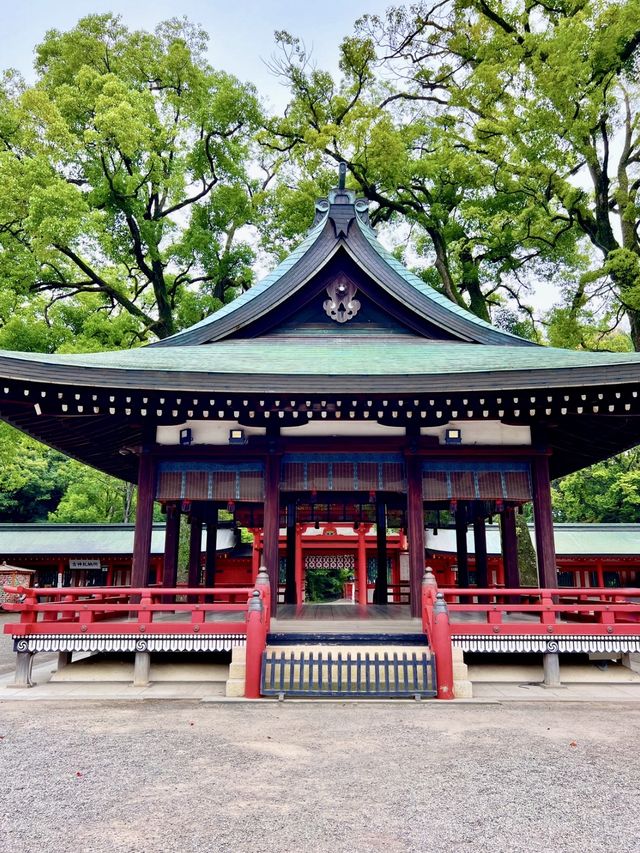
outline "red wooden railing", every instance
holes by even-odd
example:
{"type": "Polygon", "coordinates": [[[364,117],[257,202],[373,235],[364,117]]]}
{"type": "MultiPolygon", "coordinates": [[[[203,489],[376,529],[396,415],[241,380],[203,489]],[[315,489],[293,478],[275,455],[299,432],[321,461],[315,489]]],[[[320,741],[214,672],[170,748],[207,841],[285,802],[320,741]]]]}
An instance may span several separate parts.
{"type": "Polygon", "coordinates": [[[502,633],[527,637],[543,634],[549,637],[571,635],[590,637],[640,636],[640,588],[560,588],[550,589],[528,588],[468,588],[448,587],[439,589],[433,573],[427,568],[422,583],[422,624],[436,659],[439,698],[453,698],[453,674],[451,634],[471,636],[498,636],[502,633]]]}
{"type": "Polygon", "coordinates": [[[91,633],[139,633],[139,627],[152,624],[155,633],[192,633],[194,625],[202,626],[200,630],[212,633],[245,633],[248,598],[252,590],[240,587],[225,591],[225,597],[230,592],[244,595],[244,603],[215,602],[216,588],[125,588],[120,587],[42,588],[5,587],[5,592],[25,597],[22,602],[4,604],[4,610],[21,614],[19,623],[5,625],[5,632],[15,635],[69,633],[75,626],[92,625],[91,633]],[[243,613],[238,622],[206,622],[207,613],[232,613],[243,613]],[[160,621],[156,616],[169,613],[186,615],[184,620],[160,621]],[[176,598],[193,595],[195,602],[167,601],[168,597],[176,598]],[[207,602],[206,598],[213,598],[212,604],[207,602]]]}
{"type": "Polygon", "coordinates": [[[509,634],[537,634],[543,625],[546,633],[590,635],[640,634],[640,589],[636,588],[570,588],[550,589],[526,588],[502,588],[498,591],[494,588],[469,589],[445,588],[438,590],[443,593],[456,634],[486,634],[488,625],[493,633],[499,633],[505,623],[509,634]],[[477,619],[456,620],[456,614],[477,614],[477,619]],[[519,616],[529,616],[529,621],[516,621],[519,616]]]}
{"type": "Polygon", "coordinates": [[[149,588],[98,587],[74,588],[48,588],[4,587],[5,592],[20,597],[21,601],[3,604],[5,611],[19,613],[19,621],[4,625],[4,632],[16,636],[79,634],[83,636],[116,634],[136,636],[174,634],[209,636],[219,634],[238,634],[246,636],[247,655],[245,696],[256,699],[260,694],[261,659],[270,625],[270,588],[266,571],[260,571],[254,588],[224,586],[224,589],[195,587],[149,588]],[[216,614],[239,614],[237,619],[215,619],[216,614]]]}

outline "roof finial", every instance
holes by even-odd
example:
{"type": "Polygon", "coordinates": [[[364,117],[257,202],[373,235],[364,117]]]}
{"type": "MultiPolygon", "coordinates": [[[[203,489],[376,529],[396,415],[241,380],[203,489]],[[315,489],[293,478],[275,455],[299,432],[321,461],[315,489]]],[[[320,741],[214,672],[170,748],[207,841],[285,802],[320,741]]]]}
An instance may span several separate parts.
{"type": "Polygon", "coordinates": [[[345,162],[343,161],[339,163],[339,179],[338,190],[345,190],[346,171],[347,167],[345,162]]]}

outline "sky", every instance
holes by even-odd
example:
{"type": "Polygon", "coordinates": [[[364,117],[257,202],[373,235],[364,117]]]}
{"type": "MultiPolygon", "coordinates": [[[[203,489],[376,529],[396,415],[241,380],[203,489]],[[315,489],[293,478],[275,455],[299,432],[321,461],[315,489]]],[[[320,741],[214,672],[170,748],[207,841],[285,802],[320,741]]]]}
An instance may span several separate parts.
{"type": "Polygon", "coordinates": [[[307,0],[243,0],[140,0],[103,0],[55,0],[0,0],[0,68],[16,67],[28,80],[32,75],[33,51],[48,29],[71,29],[78,19],[88,14],[111,11],[122,16],[124,23],[132,29],[153,30],[156,24],[168,18],[185,16],[193,22],[202,25],[210,36],[210,61],[213,66],[234,74],[242,80],[254,82],[261,94],[267,97],[274,108],[281,110],[287,102],[286,90],[265,66],[275,52],[274,31],[284,29],[301,38],[307,47],[312,49],[317,66],[333,71],[337,69],[338,47],[342,39],[352,32],[355,19],[366,13],[383,13],[393,0],[325,0],[321,3],[307,0]]]}
{"type": "MultiPolygon", "coordinates": [[[[338,71],[338,48],[343,38],[352,33],[355,20],[366,13],[382,15],[390,5],[410,5],[399,0],[327,0],[321,2],[306,0],[199,0],[89,0],[0,0],[0,69],[17,68],[28,80],[33,78],[34,48],[49,29],[68,30],[84,15],[109,12],[120,14],[128,28],[152,30],[161,20],[185,16],[194,23],[199,24],[210,34],[209,57],[212,66],[234,74],[243,81],[253,82],[271,110],[282,112],[288,100],[287,90],[265,65],[276,53],[274,31],[283,29],[302,39],[317,65],[334,73],[338,71]]],[[[557,295],[552,286],[536,286],[537,310],[547,310],[557,295]]],[[[406,258],[411,264],[416,259],[406,258]]]]}

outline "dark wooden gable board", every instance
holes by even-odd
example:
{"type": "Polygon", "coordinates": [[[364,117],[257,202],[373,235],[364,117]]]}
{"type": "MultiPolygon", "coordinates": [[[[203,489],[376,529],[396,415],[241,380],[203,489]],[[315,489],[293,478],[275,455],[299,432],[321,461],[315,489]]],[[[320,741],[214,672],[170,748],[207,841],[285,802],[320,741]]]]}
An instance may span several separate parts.
{"type": "Polygon", "coordinates": [[[357,336],[366,335],[387,336],[408,335],[425,339],[454,341],[458,338],[415,314],[399,298],[395,298],[371,279],[342,247],[315,276],[291,295],[289,299],[240,329],[229,338],[249,338],[265,336],[300,336],[327,333],[343,336],[357,336]],[[356,299],[360,302],[360,309],[355,316],[344,323],[340,323],[328,316],[323,306],[328,297],[326,286],[343,274],[357,287],[356,299]]]}

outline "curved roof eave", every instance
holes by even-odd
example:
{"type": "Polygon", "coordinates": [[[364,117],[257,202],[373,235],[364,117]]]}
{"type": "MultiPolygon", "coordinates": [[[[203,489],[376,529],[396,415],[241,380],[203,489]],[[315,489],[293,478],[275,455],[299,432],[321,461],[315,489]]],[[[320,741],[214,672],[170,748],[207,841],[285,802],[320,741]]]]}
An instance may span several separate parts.
{"type": "Polygon", "coordinates": [[[223,341],[216,347],[183,346],[178,359],[175,352],[146,347],[135,350],[85,354],[49,355],[30,353],[0,352],[0,378],[25,384],[35,383],[93,388],[264,392],[326,393],[329,383],[332,393],[353,393],[355,388],[366,388],[368,393],[391,393],[446,392],[482,390],[638,384],[640,380],[640,353],[593,353],[547,348],[509,348],[507,358],[504,346],[477,346],[461,343],[432,343],[420,340],[390,345],[377,341],[349,344],[332,342],[279,342],[276,348],[258,338],[246,341],[223,341]]]}
{"type": "Polygon", "coordinates": [[[215,343],[239,332],[244,327],[282,305],[291,295],[302,287],[322,269],[339,248],[344,248],[357,265],[385,291],[406,304],[420,318],[465,342],[506,346],[539,346],[532,342],[496,328],[440,294],[403,266],[379,243],[374,232],[363,220],[356,208],[345,205],[331,205],[312,228],[307,236],[277,268],[239,297],[213,314],[185,330],[148,346],[157,347],[174,347],[215,343]],[[333,220],[339,215],[344,219],[348,211],[353,211],[349,225],[339,234],[335,234],[333,220]]]}

